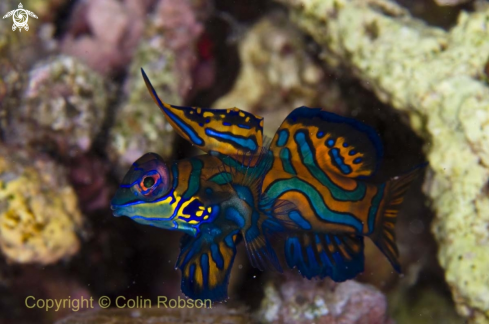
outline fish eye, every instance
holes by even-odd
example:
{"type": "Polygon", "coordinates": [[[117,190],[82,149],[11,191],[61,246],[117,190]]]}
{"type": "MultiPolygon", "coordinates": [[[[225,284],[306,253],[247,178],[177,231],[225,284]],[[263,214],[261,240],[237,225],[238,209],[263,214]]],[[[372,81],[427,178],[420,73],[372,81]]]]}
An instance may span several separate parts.
{"type": "Polygon", "coordinates": [[[152,187],[155,183],[156,182],[154,178],[152,176],[148,176],[143,179],[143,183],[146,188],[148,188],[152,187]]]}
{"type": "Polygon", "coordinates": [[[148,174],[144,175],[141,179],[139,185],[141,189],[141,193],[145,195],[147,195],[151,193],[161,182],[161,177],[158,172],[153,171],[148,174]]]}

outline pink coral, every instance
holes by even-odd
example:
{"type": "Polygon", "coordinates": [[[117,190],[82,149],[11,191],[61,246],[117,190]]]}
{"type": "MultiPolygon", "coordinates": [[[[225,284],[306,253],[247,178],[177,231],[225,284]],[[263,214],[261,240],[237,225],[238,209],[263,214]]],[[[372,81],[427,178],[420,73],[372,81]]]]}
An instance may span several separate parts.
{"type": "Polygon", "coordinates": [[[151,2],[147,1],[126,0],[122,1],[110,0],[88,0],[79,2],[72,15],[70,27],[62,42],[62,52],[80,58],[94,69],[104,74],[115,72],[129,64],[136,46],[143,33],[146,12],[151,2]]]}
{"type": "MultiPolygon", "coordinates": [[[[189,71],[194,67],[196,58],[193,44],[196,38],[201,34],[203,27],[195,11],[202,8],[193,8],[191,1],[163,0],[156,1],[150,0],[141,1],[131,0],[88,0],[79,2],[72,15],[70,27],[62,42],[62,51],[66,54],[80,58],[94,69],[104,74],[114,73],[126,67],[130,62],[143,34],[151,34],[155,28],[158,33],[164,35],[166,47],[177,53],[177,68],[182,71],[189,71]],[[153,15],[156,19],[151,19],[148,15],[153,15]],[[150,8],[156,9],[150,12],[150,8]]],[[[183,86],[188,89],[191,84],[189,80],[183,86]]]]}

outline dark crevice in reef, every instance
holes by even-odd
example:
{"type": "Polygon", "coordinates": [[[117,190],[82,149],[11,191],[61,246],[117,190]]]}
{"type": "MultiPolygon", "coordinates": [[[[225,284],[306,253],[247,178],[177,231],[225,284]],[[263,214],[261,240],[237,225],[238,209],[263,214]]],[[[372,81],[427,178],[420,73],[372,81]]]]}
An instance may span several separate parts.
{"type": "Polygon", "coordinates": [[[394,0],[409,11],[411,15],[424,21],[428,24],[433,26],[440,27],[447,30],[454,26],[461,11],[474,11],[474,6],[473,1],[467,3],[454,6],[440,6],[433,0],[394,0]]]}

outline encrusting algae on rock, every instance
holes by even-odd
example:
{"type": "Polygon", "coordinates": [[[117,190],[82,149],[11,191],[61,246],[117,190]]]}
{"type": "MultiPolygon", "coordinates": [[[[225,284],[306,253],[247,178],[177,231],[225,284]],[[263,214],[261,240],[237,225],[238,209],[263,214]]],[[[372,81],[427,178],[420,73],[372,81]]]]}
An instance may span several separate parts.
{"type": "Polygon", "coordinates": [[[82,224],[82,216],[78,209],[77,199],[73,189],[68,185],[62,168],[43,156],[20,150],[0,147],[0,248],[8,261],[20,263],[30,263],[49,264],[73,255],[78,251],[80,243],[77,234],[82,224]]]}
{"type": "Polygon", "coordinates": [[[6,107],[8,111],[9,126],[5,133],[6,143],[27,146],[35,146],[43,151],[56,151],[58,156],[69,157],[88,151],[91,147],[93,141],[100,131],[107,112],[109,97],[109,86],[98,74],[76,59],[66,56],[55,56],[38,64],[29,72],[23,95],[18,107],[6,107]]]}

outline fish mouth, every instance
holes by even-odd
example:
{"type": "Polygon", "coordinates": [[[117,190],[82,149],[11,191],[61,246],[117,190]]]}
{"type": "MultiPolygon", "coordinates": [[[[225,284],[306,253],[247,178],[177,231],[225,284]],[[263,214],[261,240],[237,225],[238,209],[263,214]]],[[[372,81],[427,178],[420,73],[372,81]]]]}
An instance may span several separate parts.
{"type": "Polygon", "coordinates": [[[111,205],[111,209],[113,212],[113,216],[117,217],[124,216],[126,215],[124,214],[122,208],[123,210],[123,208],[119,206],[111,205]]]}

